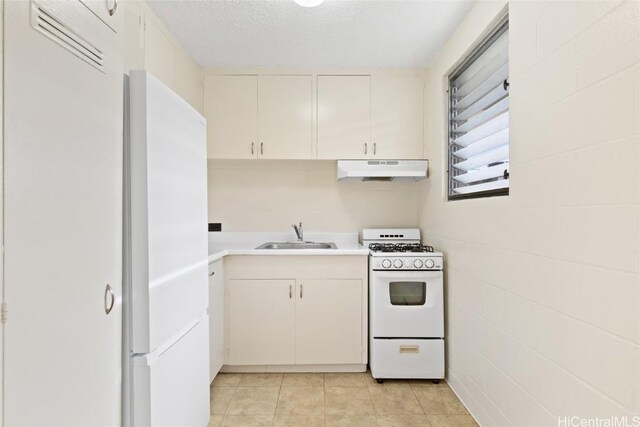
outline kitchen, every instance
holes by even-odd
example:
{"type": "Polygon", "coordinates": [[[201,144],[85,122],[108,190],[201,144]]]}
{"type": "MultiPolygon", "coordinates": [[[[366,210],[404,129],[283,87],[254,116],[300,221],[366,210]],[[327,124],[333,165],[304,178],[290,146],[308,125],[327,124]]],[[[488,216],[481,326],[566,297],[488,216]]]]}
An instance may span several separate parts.
{"type": "Polygon", "coordinates": [[[640,3],[636,1],[425,2],[405,1],[203,1],[27,0],[3,3],[3,98],[2,425],[608,425],[634,425],[640,412],[640,3]],[[145,315],[143,307],[186,267],[194,269],[193,289],[182,287],[145,315]],[[157,330],[179,318],[170,333],[157,330]],[[167,370],[168,356],[184,349],[167,370]],[[139,276],[138,265],[149,269],[149,277],[139,276]],[[138,319],[149,322],[141,336],[138,319]],[[138,349],[139,336],[149,340],[138,349]]]}

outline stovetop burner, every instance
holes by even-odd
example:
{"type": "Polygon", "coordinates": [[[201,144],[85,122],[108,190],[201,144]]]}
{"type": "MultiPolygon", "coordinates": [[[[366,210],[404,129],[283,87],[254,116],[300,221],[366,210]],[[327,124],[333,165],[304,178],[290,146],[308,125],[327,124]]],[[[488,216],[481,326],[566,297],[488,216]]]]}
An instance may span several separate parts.
{"type": "Polygon", "coordinates": [[[382,244],[378,243],[369,243],[369,249],[375,252],[396,253],[403,253],[407,252],[416,253],[423,253],[434,252],[434,247],[427,245],[422,245],[418,243],[397,243],[399,244],[386,243],[382,244]]]}

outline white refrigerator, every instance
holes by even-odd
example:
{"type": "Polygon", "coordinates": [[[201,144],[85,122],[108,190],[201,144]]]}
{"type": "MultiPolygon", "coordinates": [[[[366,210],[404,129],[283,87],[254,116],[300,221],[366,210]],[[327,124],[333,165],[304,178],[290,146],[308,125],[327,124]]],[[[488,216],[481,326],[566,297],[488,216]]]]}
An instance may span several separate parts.
{"type": "Polygon", "coordinates": [[[209,419],[208,273],[206,121],[197,111],[152,75],[144,71],[131,71],[125,82],[125,131],[124,272],[124,357],[123,424],[137,426],[207,426],[209,419]]]}

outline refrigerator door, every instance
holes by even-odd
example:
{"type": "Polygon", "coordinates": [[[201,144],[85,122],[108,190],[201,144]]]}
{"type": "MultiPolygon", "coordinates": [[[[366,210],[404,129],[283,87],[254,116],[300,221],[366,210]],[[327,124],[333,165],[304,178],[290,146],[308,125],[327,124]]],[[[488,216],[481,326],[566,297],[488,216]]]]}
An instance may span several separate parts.
{"type": "Polygon", "coordinates": [[[133,357],[133,370],[134,385],[133,401],[133,423],[136,427],[157,426],[207,426],[209,419],[208,345],[208,317],[205,315],[172,345],[167,348],[162,348],[152,354],[133,357]]]}
{"type": "Polygon", "coordinates": [[[129,168],[130,192],[132,319],[132,353],[150,353],[174,336],[187,325],[204,314],[208,305],[208,280],[207,205],[206,120],[186,102],[146,71],[131,71],[129,77],[130,145],[129,168]]]}

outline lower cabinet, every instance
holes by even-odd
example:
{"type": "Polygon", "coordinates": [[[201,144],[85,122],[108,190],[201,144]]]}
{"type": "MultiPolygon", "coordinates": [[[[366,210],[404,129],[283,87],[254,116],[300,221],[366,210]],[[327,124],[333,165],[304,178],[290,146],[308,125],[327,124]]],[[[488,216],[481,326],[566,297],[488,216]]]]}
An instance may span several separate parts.
{"type": "Polygon", "coordinates": [[[210,376],[209,380],[212,381],[223,366],[224,348],[224,292],[223,263],[221,259],[209,265],[209,316],[210,376]]]}
{"type": "Polygon", "coordinates": [[[340,260],[336,257],[287,257],[237,257],[225,258],[227,319],[226,326],[227,367],[260,367],[294,365],[287,369],[307,369],[299,365],[306,365],[312,370],[325,365],[343,365],[352,367],[367,365],[367,258],[348,257],[340,260]]]}
{"type": "Polygon", "coordinates": [[[295,342],[294,331],[295,309],[293,297],[295,280],[228,280],[229,314],[229,332],[228,341],[229,353],[228,362],[232,365],[266,365],[289,364],[295,363],[295,342]]]}
{"type": "Polygon", "coordinates": [[[361,280],[352,280],[332,279],[314,280],[310,279],[299,281],[296,297],[295,340],[295,358],[297,364],[338,364],[342,363],[353,364],[360,363],[362,356],[362,312],[363,284],[361,280]]]}

